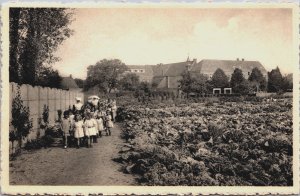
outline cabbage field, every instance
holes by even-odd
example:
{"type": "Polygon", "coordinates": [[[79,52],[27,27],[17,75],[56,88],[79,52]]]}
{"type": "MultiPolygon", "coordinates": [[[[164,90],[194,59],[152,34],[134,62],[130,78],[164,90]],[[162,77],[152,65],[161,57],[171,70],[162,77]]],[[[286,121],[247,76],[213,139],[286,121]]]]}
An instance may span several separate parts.
{"type": "Polygon", "coordinates": [[[140,185],[158,185],[209,186],[213,185],[220,186],[228,186],[239,185],[248,186],[252,185],[261,186],[291,186],[293,177],[292,168],[292,156],[293,152],[292,143],[292,128],[293,124],[292,113],[292,100],[286,99],[279,102],[248,102],[202,103],[183,104],[175,106],[166,104],[130,105],[119,108],[118,115],[123,127],[122,137],[127,141],[122,148],[116,160],[124,165],[124,172],[131,173],[138,176],[140,185]]]}

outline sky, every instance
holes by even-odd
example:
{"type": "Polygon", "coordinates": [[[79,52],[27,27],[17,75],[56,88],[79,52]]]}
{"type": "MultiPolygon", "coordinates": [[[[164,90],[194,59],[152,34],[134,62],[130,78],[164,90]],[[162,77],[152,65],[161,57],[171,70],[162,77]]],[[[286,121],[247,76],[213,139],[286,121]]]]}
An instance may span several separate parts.
{"type": "Polygon", "coordinates": [[[278,66],[283,73],[289,73],[293,62],[292,27],[292,9],[249,9],[244,8],[228,9],[213,8],[207,9],[191,8],[92,8],[86,9],[80,8],[74,10],[74,20],[70,26],[74,31],[74,35],[64,41],[55,54],[62,60],[54,64],[54,68],[58,69],[62,76],[71,75],[77,78],[86,79],[87,67],[94,64],[102,59],[119,59],[127,65],[155,65],[161,63],[172,63],[185,61],[189,55],[190,59],[195,59],[199,60],[206,59],[234,60],[238,58],[248,60],[256,60],[261,62],[268,71],[278,66]]]}

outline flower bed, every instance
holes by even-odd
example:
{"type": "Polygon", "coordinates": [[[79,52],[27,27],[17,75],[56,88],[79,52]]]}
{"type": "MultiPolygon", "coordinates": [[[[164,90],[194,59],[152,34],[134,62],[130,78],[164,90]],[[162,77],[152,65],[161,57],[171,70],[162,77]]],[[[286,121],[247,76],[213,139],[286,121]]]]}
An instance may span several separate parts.
{"type": "Polygon", "coordinates": [[[251,102],[247,101],[234,103],[215,103],[208,105],[204,103],[184,104],[178,106],[150,105],[143,107],[137,105],[119,109],[119,116],[123,123],[123,137],[128,143],[122,149],[119,156],[116,160],[125,164],[124,170],[129,173],[140,174],[140,184],[145,185],[241,185],[283,186],[292,185],[292,118],[291,99],[285,102],[275,103],[264,103],[256,101],[251,102]]]}

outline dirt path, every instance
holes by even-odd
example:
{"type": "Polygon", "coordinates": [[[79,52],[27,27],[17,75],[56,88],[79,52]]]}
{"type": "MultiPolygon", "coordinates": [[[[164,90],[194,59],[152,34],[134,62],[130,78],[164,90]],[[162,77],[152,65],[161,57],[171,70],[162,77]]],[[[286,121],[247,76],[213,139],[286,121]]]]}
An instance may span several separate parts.
{"type": "Polygon", "coordinates": [[[120,137],[120,129],[117,124],[112,131],[112,136],[104,136],[98,140],[98,143],[94,143],[93,148],[79,148],[81,149],[72,148],[64,149],[55,147],[28,152],[30,151],[23,151],[21,155],[16,158],[16,160],[10,162],[10,184],[25,185],[104,185],[135,185],[135,180],[133,176],[129,174],[124,174],[121,170],[121,165],[111,160],[116,157],[124,142],[120,137]]]}

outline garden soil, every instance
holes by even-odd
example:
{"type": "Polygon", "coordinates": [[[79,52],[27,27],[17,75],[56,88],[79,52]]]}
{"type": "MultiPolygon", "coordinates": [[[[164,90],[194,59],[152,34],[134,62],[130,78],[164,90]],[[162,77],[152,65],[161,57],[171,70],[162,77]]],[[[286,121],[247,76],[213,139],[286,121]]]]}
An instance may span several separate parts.
{"type": "Polygon", "coordinates": [[[113,129],[111,136],[104,136],[98,140],[98,143],[94,143],[93,148],[87,148],[83,147],[79,149],[73,148],[64,149],[61,147],[54,147],[31,151],[24,151],[12,161],[10,161],[10,184],[13,185],[89,185],[136,185],[135,177],[130,174],[124,174],[121,170],[121,165],[111,160],[116,157],[124,142],[120,137],[120,129],[117,124],[113,129]]]}

